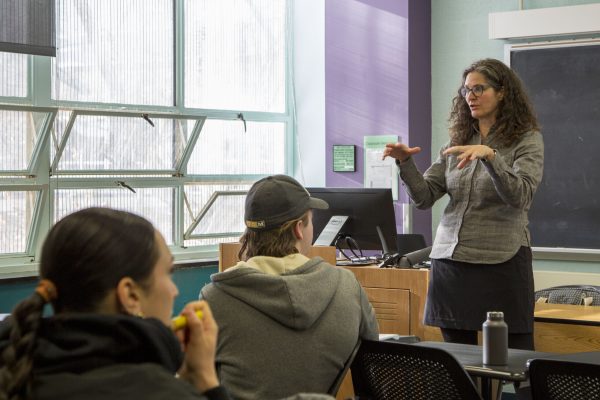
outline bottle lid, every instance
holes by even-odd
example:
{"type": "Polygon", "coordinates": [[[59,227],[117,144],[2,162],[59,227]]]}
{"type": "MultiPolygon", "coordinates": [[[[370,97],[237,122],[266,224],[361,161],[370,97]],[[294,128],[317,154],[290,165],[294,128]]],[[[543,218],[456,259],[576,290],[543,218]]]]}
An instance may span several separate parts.
{"type": "Polygon", "coordinates": [[[504,319],[504,315],[502,311],[491,311],[487,312],[487,319],[492,320],[502,320],[504,319]]]}

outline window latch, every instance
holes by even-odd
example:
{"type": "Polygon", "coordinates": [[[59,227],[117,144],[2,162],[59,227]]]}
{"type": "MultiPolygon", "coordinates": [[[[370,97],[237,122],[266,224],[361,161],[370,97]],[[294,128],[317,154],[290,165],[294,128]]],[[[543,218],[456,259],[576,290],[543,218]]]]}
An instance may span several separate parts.
{"type": "Polygon", "coordinates": [[[146,114],[142,114],[141,117],[145,120],[153,127],[155,126],[153,122],[149,117],[149,114],[145,113],[146,114]]]}
{"type": "Polygon", "coordinates": [[[244,118],[243,113],[238,113],[237,116],[237,118],[241,120],[243,122],[244,128],[244,132],[247,132],[246,120],[244,118]]]}
{"type": "Polygon", "coordinates": [[[129,185],[123,181],[116,181],[117,186],[118,186],[122,188],[127,189],[134,193],[136,193],[136,191],[129,185]]]}

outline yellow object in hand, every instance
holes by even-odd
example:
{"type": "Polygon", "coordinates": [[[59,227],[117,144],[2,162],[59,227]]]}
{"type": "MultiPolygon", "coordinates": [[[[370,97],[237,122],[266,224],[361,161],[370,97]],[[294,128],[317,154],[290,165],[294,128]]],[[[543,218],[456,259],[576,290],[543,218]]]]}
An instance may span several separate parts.
{"type": "MultiPolygon", "coordinates": [[[[172,319],[171,327],[173,331],[176,331],[180,329],[185,328],[187,324],[187,320],[185,316],[181,315],[172,319]]],[[[201,318],[204,316],[203,315],[202,311],[198,310],[194,313],[199,317],[197,318],[201,318]]]]}

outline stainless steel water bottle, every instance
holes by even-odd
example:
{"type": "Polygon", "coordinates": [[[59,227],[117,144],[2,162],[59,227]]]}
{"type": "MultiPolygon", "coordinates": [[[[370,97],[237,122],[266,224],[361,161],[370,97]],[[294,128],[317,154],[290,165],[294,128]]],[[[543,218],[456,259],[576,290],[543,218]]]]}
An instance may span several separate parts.
{"type": "Polygon", "coordinates": [[[487,313],[487,320],[482,324],[483,336],[483,364],[492,365],[506,365],[508,356],[508,329],[507,325],[504,321],[504,317],[503,312],[497,311],[492,311],[487,313]]]}

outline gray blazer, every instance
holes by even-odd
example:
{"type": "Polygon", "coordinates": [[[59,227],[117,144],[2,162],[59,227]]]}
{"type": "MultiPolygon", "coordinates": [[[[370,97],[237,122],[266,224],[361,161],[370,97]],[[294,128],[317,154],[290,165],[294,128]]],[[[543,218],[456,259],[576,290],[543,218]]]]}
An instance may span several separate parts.
{"type": "MultiPolygon", "coordinates": [[[[401,178],[406,185],[409,196],[419,209],[428,209],[446,193],[450,198],[444,211],[438,228],[430,257],[436,259],[451,259],[464,262],[487,264],[494,264],[506,261],[516,254],[520,246],[531,246],[527,213],[532,203],[535,192],[542,178],[544,156],[542,135],[538,132],[530,132],[508,147],[501,146],[490,132],[486,145],[496,149],[496,157],[491,161],[478,160],[470,163],[460,171],[457,167],[458,161],[455,155],[442,155],[448,144],[441,149],[437,160],[422,174],[418,171],[412,158],[398,164],[401,178]]],[[[482,144],[481,135],[476,131],[469,144],[482,144]]]]}

